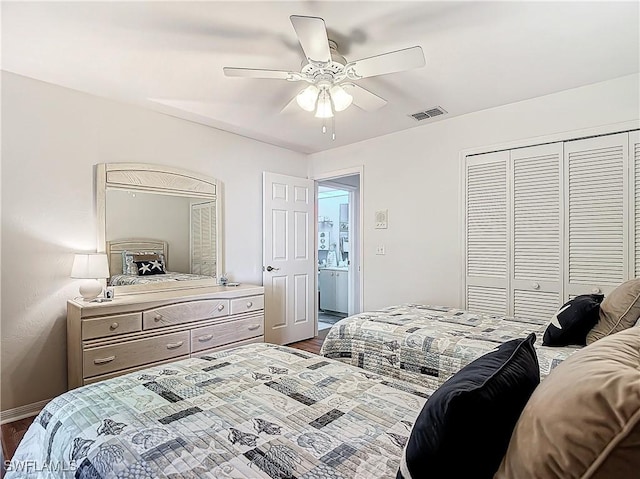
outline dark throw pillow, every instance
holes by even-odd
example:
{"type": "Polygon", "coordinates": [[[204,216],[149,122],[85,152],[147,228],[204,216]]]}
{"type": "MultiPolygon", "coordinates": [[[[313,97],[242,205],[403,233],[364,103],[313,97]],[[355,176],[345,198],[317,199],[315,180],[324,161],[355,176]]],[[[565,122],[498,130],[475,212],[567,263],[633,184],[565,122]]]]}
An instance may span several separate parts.
{"type": "Polygon", "coordinates": [[[162,264],[159,260],[154,260],[152,261],[136,261],[135,263],[137,267],[138,275],[141,276],[161,274],[166,274],[162,264]]]}
{"type": "Polygon", "coordinates": [[[514,427],[527,401],[540,381],[539,365],[534,347],[535,335],[531,334],[526,338],[509,341],[467,365],[436,390],[426,402],[415,423],[403,454],[397,477],[406,479],[433,478],[458,478],[491,479],[496,472],[505,453],[514,427]]]}
{"type": "Polygon", "coordinates": [[[600,294],[579,295],[565,303],[553,317],[543,336],[543,346],[549,346],[586,345],[586,339],[589,332],[596,324],[599,318],[600,308],[600,304],[603,300],[604,296],[600,294]]]}

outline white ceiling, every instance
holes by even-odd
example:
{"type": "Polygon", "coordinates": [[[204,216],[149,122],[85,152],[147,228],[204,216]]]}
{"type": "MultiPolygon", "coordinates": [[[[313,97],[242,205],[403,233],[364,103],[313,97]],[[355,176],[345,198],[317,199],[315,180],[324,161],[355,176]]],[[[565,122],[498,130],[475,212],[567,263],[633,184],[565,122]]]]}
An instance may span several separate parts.
{"type": "Polygon", "coordinates": [[[143,106],[301,152],[315,152],[472,112],[639,72],[640,57],[639,2],[398,2],[394,1],[218,2],[42,2],[2,2],[2,69],[69,88],[143,106]],[[303,55],[288,16],[293,15],[322,16],[341,53],[350,61],[420,44],[428,61],[424,68],[360,80],[358,84],[388,100],[387,106],[372,114],[353,106],[335,115],[336,141],[321,133],[321,120],[293,105],[280,112],[304,85],[280,80],[226,78],[221,68],[228,66],[299,71],[303,55]],[[439,105],[449,113],[445,116],[417,123],[408,114],[439,105]]]}

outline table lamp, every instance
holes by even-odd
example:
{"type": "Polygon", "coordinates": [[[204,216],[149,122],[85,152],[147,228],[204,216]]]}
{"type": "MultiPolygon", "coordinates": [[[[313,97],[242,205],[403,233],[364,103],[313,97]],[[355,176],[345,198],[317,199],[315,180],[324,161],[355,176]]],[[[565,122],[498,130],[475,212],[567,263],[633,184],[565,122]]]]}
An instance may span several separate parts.
{"type": "Polygon", "coordinates": [[[102,253],[91,253],[87,254],[75,254],[71,275],[71,278],[82,279],[88,279],[80,285],[79,292],[85,301],[90,301],[95,299],[102,291],[102,285],[97,279],[109,278],[109,268],[106,254],[102,253]]]}

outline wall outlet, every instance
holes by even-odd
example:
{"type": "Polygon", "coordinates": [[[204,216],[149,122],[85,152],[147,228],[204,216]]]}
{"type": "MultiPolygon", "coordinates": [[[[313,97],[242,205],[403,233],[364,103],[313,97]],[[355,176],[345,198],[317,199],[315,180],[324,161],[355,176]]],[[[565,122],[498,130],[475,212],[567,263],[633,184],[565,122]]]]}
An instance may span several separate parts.
{"type": "Polygon", "coordinates": [[[385,255],[385,246],[383,245],[378,245],[376,248],[376,255],[385,255]]]}

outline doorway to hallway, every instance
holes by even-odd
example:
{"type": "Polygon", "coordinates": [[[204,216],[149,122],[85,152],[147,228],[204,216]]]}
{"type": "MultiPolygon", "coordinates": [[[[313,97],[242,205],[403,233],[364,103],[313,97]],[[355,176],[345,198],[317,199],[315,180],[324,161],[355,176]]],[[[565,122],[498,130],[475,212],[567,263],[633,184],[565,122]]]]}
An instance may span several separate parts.
{"type": "Polygon", "coordinates": [[[357,242],[359,237],[358,205],[360,192],[360,176],[359,174],[317,181],[317,235],[318,311],[318,332],[329,328],[341,319],[359,311],[359,303],[356,299],[360,275],[360,268],[357,242]]]}

